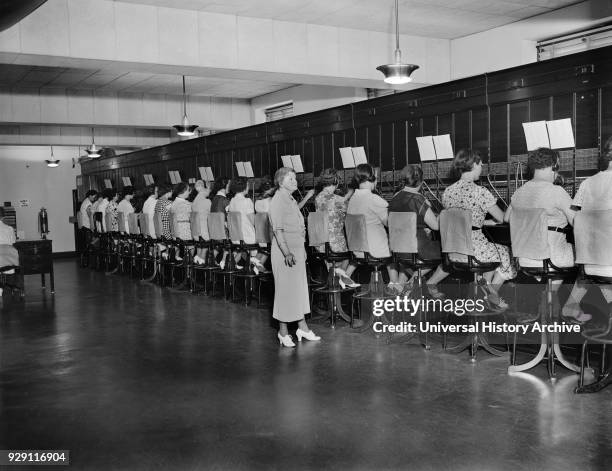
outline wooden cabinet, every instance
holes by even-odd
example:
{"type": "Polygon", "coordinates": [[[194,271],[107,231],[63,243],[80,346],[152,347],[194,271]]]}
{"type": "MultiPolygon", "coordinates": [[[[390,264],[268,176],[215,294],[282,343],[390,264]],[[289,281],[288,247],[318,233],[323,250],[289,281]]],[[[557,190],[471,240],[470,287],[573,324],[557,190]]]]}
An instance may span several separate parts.
{"type": "Polygon", "coordinates": [[[33,275],[40,274],[43,288],[45,287],[45,274],[50,274],[50,283],[51,293],[54,293],[54,280],[52,254],[52,240],[24,240],[22,241],[17,241],[14,245],[19,254],[20,272],[22,276],[27,275],[33,275]]]}

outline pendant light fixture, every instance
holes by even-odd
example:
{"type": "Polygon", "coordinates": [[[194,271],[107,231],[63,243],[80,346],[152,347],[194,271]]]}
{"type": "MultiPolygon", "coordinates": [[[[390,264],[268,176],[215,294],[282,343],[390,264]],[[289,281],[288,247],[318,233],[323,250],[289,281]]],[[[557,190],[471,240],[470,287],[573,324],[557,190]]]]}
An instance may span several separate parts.
{"type": "Polygon", "coordinates": [[[88,155],[88,157],[92,158],[96,158],[100,157],[101,153],[100,155],[101,148],[97,147],[95,144],[94,128],[92,126],[92,145],[89,147],[85,149],[88,155]]]}
{"type": "Polygon", "coordinates": [[[412,64],[403,64],[401,60],[401,54],[399,38],[399,13],[398,0],[395,0],[395,18],[396,36],[395,63],[380,66],[376,68],[385,75],[384,82],[395,85],[405,84],[411,81],[411,74],[420,66],[412,64]]]}
{"type": "Polygon", "coordinates": [[[186,97],[185,76],[182,76],[183,94],[183,109],[184,113],[183,117],[182,124],[172,126],[177,130],[177,134],[180,136],[190,137],[194,135],[198,125],[190,125],[187,117],[186,108],[186,97]]]}
{"type": "Polygon", "coordinates": [[[47,166],[51,168],[54,168],[59,166],[59,162],[61,162],[57,159],[55,159],[53,151],[53,147],[51,145],[51,158],[46,160],[47,166]]]}

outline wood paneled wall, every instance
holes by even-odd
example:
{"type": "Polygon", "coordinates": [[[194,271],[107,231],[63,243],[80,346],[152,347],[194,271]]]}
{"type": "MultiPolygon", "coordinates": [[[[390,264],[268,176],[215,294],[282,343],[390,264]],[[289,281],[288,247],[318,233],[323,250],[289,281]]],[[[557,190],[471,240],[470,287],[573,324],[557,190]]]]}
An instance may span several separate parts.
{"type": "MultiPolygon", "coordinates": [[[[573,190],[576,181],[595,171],[597,155],[606,139],[612,133],[612,46],[583,53],[464,79],[298,116],[282,120],[89,162],[82,163],[83,185],[102,187],[102,179],[109,178],[117,189],[122,187],[121,176],[130,176],[138,188],[144,186],[144,173],[153,174],[158,182],[168,180],[168,170],[178,170],[184,180],[199,177],[198,166],[212,166],[215,175],[236,175],[234,161],[251,161],[256,176],[272,175],[281,164],[280,155],[301,154],[306,173],[299,178],[305,187],[314,184],[314,177],[327,167],[342,168],[338,148],[345,146],[364,146],[370,163],[382,169],[384,182],[390,188],[394,186],[398,171],[408,163],[420,163],[415,137],[449,133],[455,149],[470,147],[480,150],[491,164],[488,170],[506,197],[512,193],[511,182],[518,163],[526,160],[526,146],[522,128],[522,122],[571,117],[575,132],[577,151],[563,152],[563,168],[568,178],[568,189],[573,190]]],[[[447,182],[449,162],[423,164],[425,176],[439,191],[447,182]]]]}

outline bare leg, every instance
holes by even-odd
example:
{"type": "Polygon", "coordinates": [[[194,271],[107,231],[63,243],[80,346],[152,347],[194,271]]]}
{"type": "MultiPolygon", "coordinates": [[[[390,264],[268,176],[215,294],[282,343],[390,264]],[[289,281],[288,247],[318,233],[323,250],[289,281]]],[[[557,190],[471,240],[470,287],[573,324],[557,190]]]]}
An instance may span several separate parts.
{"type": "Polygon", "coordinates": [[[580,303],[585,295],[587,291],[587,285],[579,281],[576,281],[568,298],[565,304],[562,309],[562,316],[566,317],[570,317],[577,318],[581,313],[580,303]]]}
{"type": "Polygon", "coordinates": [[[443,266],[439,265],[436,269],[434,273],[427,281],[427,285],[436,285],[448,276],[448,273],[444,271],[443,266]]]}
{"type": "Polygon", "coordinates": [[[399,273],[396,265],[395,264],[391,264],[387,266],[387,270],[389,275],[390,283],[398,283],[399,273]]]}

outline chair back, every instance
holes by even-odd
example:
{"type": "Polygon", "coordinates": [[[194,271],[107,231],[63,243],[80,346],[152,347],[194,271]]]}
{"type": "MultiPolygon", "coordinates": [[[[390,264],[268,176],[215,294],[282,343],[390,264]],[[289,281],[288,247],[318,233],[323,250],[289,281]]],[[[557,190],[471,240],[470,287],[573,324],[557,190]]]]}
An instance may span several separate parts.
{"type": "Polygon", "coordinates": [[[227,219],[229,235],[230,240],[235,241],[243,241],[244,239],[242,228],[242,213],[235,211],[229,211],[228,214],[228,219],[227,219]]]}
{"type": "Polygon", "coordinates": [[[255,232],[255,237],[256,243],[263,244],[270,244],[272,240],[272,235],[271,226],[269,220],[268,213],[263,212],[261,213],[256,213],[254,218],[255,232]]]}
{"type": "Polygon", "coordinates": [[[106,213],[105,214],[105,220],[106,232],[112,232],[113,227],[112,220],[112,214],[108,212],[106,213]]]}
{"type": "Polygon", "coordinates": [[[128,214],[128,227],[129,233],[133,235],[137,235],[140,234],[140,229],[138,223],[138,219],[139,215],[136,213],[132,213],[128,214]]]}
{"type": "Polygon", "coordinates": [[[414,212],[389,212],[388,220],[389,236],[389,247],[392,253],[418,253],[417,230],[417,214],[414,212]]]}
{"type": "Polygon", "coordinates": [[[345,227],[347,238],[347,243],[348,249],[352,252],[369,252],[369,247],[367,235],[367,229],[365,215],[361,214],[346,214],[345,227]]]}
{"type": "Polygon", "coordinates": [[[612,252],[610,249],[610,242],[612,239],[612,210],[582,210],[577,212],[574,221],[574,233],[576,253],[576,263],[592,265],[608,266],[612,266],[612,252]]]}
{"type": "Polygon", "coordinates": [[[118,224],[118,228],[119,232],[123,233],[127,233],[128,231],[126,226],[126,222],[125,217],[123,212],[118,212],[117,218],[118,224]]]}
{"type": "Polygon", "coordinates": [[[210,239],[218,241],[223,241],[227,239],[225,228],[225,214],[221,212],[215,212],[213,213],[209,213],[208,218],[208,224],[210,239]]]}
{"type": "Polygon", "coordinates": [[[163,234],[163,226],[162,217],[161,213],[155,211],[153,220],[155,233],[157,237],[157,238],[161,238],[163,234]]]}
{"type": "Polygon", "coordinates": [[[150,231],[149,228],[149,220],[148,215],[144,213],[140,213],[138,216],[138,221],[140,228],[140,233],[146,237],[151,237],[150,231]]]}
{"type": "Polygon", "coordinates": [[[95,212],[93,216],[95,226],[95,230],[100,233],[104,232],[103,227],[102,218],[103,220],[103,214],[100,212],[95,212]]]}
{"type": "Polygon", "coordinates": [[[548,241],[548,229],[547,218],[545,209],[539,208],[518,208],[512,207],[510,218],[510,228],[512,253],[514,257],[531,259],[536,260],[544,260],[550,258],[550,247],[548,241]]]}
{"type": "Polygon", "coordinates": [[[172,238],[177,238],[176,231],[177,227],[178,227],[176,214],[172,211],[169,211],[168,221],[169,223],[169,230],[172,238]]]}
{"type": "Polygon", "coordinates": [[[196,211],[192,211],[190,214],[190,226],[192,237],[195,240],[199,240],[200,234],[201,236],[200,218],[200,214],[196,211]]]}
{"type": "Polygon", "coordinates": [[[441,250],[445,253],[460,254],[470,256],[474,255],[472,240],[471,211],[455,208],[441,210],[439,221],[440,221],[441,250]]]}
{"type": "Polygon", "coordinates": [[[309,213],[307,222],[308,226],[308,234],[309,246],[319,246],[323,245],[329,241],[329,228],[328,215],[327,211],[316,211],[309,213]]]}

